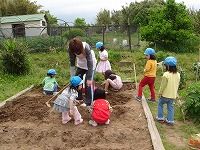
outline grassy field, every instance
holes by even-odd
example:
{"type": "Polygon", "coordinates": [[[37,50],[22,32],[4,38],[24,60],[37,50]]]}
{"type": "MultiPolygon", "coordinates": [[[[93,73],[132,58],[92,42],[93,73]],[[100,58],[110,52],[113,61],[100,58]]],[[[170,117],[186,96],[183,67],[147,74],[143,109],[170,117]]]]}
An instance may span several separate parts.
{"type": "MultiPolygon", "coordinates": [[[[2,91],[0,95],[0,101],[3,101],[19,92],[33,84],[36,86],[40,86],[43,79],[46,75],[48,69],[53,68],[59,73],[56,76],[57,81],[61,86],[69,82],[69,61],[68,54],[65,50],[65,52],[51,53],[29,54],[29,59],[31,66],[31,71],[28,75],[18,76],[3,74],[0,69],[0,87],[2,91]]],[[[177,58],[179,63],[178,68],[184,69],[186,73],[186,82],[187,82],[186,86],[189,86],[196,82],[194,72],[193,74],[192,64],[198,61],[199,56],[197,52],[197,54],[174,54],[170,53],[167,55],[172,55],[177,58]]],[[[144,49],[140,49],[131,53],[122,51],[123,55],[130,56],[125,58],[121,59],[121,61],[126,61],[126,60],[134,62],[136,64],[137,82],[139,82],[143,76],[143,70],[145,63],[143,53],[144,49]]],[[[200,125],[195,125],[188,121],[186,123],[182,123],[178,128],[174,128],[174,132],[182,133],[182,139],[189,139],[190,135],[196,133],[200,133],[200,125]]],[[[161,124],[156,123],[158,129],[164,144],[166,150],[175,150],[186,149],[179,146],[170,142],[166,137],[167,132],[161,124]]],[[[134,80],[134,73],[124,74],[119,71],[119,66],[118,62],[116,62],[114,57],[110,57],[111,64],[114,71],[118,74],[124,79],[130,78],[134,80]]],[[[162,70],[158,69],[157,73],[156,86],[155,84],[156,94],[158,91],[162,75],[162,70]]],[[[175,113],[175,120],[182,122],[183,121],[181,112],[179,108],[176,104],[175,113]]],[[[153,115],[156,116],[157,112],[157,103],[148,103],[153,115]]],[[[146,98],[149,96],[149,91],[146,86],[143,91],[146,98]]],[[[102,80],[101,75],[95,73],[95,80],[102,80]]],[[[109,50],[108,49],[109,53],[114,52],[109,50]]],[[[122,53],[118,52],[121,56],[122,53]]]]}

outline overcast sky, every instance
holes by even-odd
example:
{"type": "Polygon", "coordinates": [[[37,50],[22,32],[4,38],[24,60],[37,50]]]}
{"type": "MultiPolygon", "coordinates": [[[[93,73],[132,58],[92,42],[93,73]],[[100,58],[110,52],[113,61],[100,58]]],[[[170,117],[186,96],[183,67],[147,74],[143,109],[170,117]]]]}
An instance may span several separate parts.
{"type": "MultiPolygon", "coordinates": [[[[135,0],[71,0],[29,0],[32,1],[36,1],[36,3],[42,5],[42,10],[49,10],[51,14],[59,19],[65,20],[67,22],[73,22],[77,18],[85,18],[87,24],[88,23],[95,23],[95,21],[97,13],[104,9],[112,11],[113,10],[121,10],[123,5],[124,6],[128,6],[131,2],[135,2],[135,0]]],[[[189,8],[193,8],[199,10],[200,8],[200,0],[174,0],[178,3],[183,2],[189,8]]],[[[136,0],[138,2],[143,0],[136,0]]]]}

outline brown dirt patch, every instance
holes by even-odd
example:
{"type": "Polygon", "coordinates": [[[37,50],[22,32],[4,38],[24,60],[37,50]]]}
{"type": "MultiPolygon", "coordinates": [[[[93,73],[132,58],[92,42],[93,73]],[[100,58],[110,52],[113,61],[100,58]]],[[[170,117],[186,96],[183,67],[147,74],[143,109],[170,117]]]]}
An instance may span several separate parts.
{"type": "Polygon", "coordinates": [[[27,93],[17,98],[13,101],[7,102],[0,110],[0,149],[7,150],[14,150],[18,149],[23,150],[31,149],[38,150],[64,150],[68,149],[81,150],[122,150],[120,149],[128,150],[132,149],[137,150],[152,150],[153,148],[146,121],[145,115],[141,103],[133,99],[136,94],[133,83],[125,83],[122,89],[117,92],[109,92],[106,99],[110,102],[114,109],[111,115],[111,119],[110,125],[101,125],[94,127],[88,124],[89,119],[88,114],[88,108],[78,106],[79,111],[83,117],[84,121],[83,123],[77,126],[74,125],[72,120],[66,125],[61,124],[61,114],[47,107],[45,104],[53,95],[42,95],[42,88],[34,88],[27,93]]]}

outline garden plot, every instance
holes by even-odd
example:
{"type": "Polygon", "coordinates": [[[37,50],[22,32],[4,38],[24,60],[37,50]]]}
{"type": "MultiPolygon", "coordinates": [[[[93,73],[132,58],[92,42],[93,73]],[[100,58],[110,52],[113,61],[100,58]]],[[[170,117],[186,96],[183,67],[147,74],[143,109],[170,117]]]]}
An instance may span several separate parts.
{"type": "Polygon", "coordinates": [[[5,150],[14,150],[18,149],[23,150],[31,149],[38,150],[66,150],[70,149],[85,150],[128,150],[132,149],[137,150],[152,150],[153,148],[149,132],[146,118],[143,109],[142,104],[134,99],[136,92],[135,87],[133,83],[124,83],[123,88],[117,92],[110,91],[106,99],[109,101],[113,108],[113,112],[111,114],[110,125],[98,125],[96,128],[88,124],[89,119],[88,114],[88,108],[77,106],[84,120],[82,124],[75,126],[72,119],[69,123],[63,125],[61,122],[61,114],[46,106],[45,102],[49,100],[53,95],[42,95],[42,87],[36,88],[36,87],[24,94],[18,97],[13,101],[8,101],[5,105],[0,108],[0,149],[5,150]]]}

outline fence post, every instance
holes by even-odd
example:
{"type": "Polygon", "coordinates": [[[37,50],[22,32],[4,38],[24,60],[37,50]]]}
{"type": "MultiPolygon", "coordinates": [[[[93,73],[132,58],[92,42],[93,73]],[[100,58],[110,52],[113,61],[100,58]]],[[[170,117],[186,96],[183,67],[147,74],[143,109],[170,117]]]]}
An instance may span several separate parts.
{"type": "Polygon", "coordinates": [[[103,38],[102,36],[103,40],[104,45],[105,43],[105,39],[104,28],[105,26],[103,24],[102,29],[102,34],[103,38]]]}
{"type": "Polygon", "coordinates": [[[128,32],[129,44],[129,49],[131,52],[131,36],[130,25],[129,16],[128,18],[128,32]]]}

